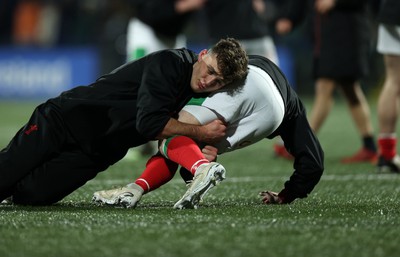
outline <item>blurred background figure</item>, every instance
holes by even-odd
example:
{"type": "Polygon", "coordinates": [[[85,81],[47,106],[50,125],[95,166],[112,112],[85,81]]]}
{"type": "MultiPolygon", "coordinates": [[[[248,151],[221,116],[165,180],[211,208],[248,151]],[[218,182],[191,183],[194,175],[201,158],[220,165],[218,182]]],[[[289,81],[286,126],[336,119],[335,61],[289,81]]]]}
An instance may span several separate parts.
{"type": "Polygon", "coordinates": [[[40,2],[36,0],[25,0],[19,2],[15,10],[13,29],[13,42],[17,45],[31,45],[37,43],[37,34],[39,26],[39,22],[41,11],[42,6],[40,2]]]}
{"type": "Polygon", "coordinates": [[[277,32],[283,34],[288,32],[305,16],[301,12],[306,9],[305,6],[309,6],[311,10],[311,23],[313,27],[313,35],[314,57],[313,70],[315,81],[315,96],[310,119],[310,125],[317,134],[329,114],[334,104],[334,93],[337,87],[343,94],[349,107],[350,113],[362,140],[362,148],[353,155],[342,159],[342,163],[371,162],[375,163],[377,159],[377,152],[373,134],[374,130],[371,122],[369,105],[360,84],[360,79],[368,73],[368,56],[370,45],[370,31],[367,13],[367,0],[352,1],[342,0],[315,0],[311,1],[303,0],[290,0],[288,9],[287,16],[279,20],[276,25],[277,32]]]}
{"type": "Polygon", "coordinates": [[[60,14],[59,10],[53,1],[35,0],[23,0],[18,2],[17,2],[13,18],[12,35],[12,39],[15,45],[22,46],[31,46],[33,45],[47,47],[54,46],[57,42],[60,23],[60,14]]]}
{"type": "Polygon", "coordinates": [[[205,7],[206,20],[210,43],[211,44],[218,41],[220,38],[231,37],[238,39],[246,50],[248,54],[257,54],[268,58],[276,64],[279,64],[277,51],[272,37],[270,31],[270,26],[277,14],[276,1],[266,0],[209,0],[205,7]]]}
{"type": "Polygon", "coordinates": [[[392,172],[400,172],[400,158],[397,152],[397,142],[396,127],[399,113],[400,95],[400,1],[396,0],[382,0],[381,7],[378,16],[378,20],[380,23],[378,33],[378,40],[377,49],[379,53],[383,54],[384,64],[386,71],[386,76],[383,88],[380,94],[378,102],[378,115],[379,129],[378,144],[379,152],[378,171],[383,172],[391,171],[392,172]]]}
{"type": "Polygon", "coordinates": [[[128,61],[137,59],[152,52],[164,49],[186,47],[186,37],[184,34],[184,30],[193,12],[202,8],[206,0],[130,0],[134,13],[128,24],[127,35],[127,57],[128,61]]]}
{"type": "MultiPolygon", "coordinates": [[[[281,14],[281,8],[285,1],[279,0],[208,0],[203,10],[204,18],[204,22],[206,25],[206,33],[208,36],[208,45],[212,44],[216,42],[221,38],[228,37],[232,37],[238,39],[245,49],[248,55],[252,54],[264,56],[280,66],[278,52],[273,38],[274,28],[274,23],[281,14]]],[[[278,146],[282,148],[281,152],[284,154],[287,153],[283,146],[283,142],[279,137],[276,141],[278,146]]],[[[286,156],[292,157],[288,154],[286,156]]]]}
{"type": "MultiPolygon", "coordinates": [[[[127,61],[131,61],[142,57],[153,52],[165,49],[187,47],[186,38],[184,31],[193,13],[202,8],[206,0],[131,0],[130,3],[133,10],[133,16],[129,21],[127,32],[127,42],[126,46],[127,52],[127,61]]],[[[153,141],[146,144],[139,148],[142,155],[153,155],[157,150],[157,142],[153,141]]],[[[129,151],[128,156],[134,157],[134,152],[129,151]]]]}

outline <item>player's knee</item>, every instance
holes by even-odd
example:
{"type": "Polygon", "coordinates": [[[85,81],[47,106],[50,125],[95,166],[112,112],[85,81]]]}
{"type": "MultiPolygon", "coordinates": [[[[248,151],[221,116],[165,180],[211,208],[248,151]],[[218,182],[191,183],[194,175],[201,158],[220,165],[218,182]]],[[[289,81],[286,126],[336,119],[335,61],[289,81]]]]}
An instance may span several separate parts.
{"type": "Polygon", "coordinates": [[[344,83],[341,83],[342,92],[343,92],[350,106],[355,106],[360,105],[361,101],[359,95],[357,94],[357,90],[355,85],[351,83],[347,83],[343,82],[344,83]]]}

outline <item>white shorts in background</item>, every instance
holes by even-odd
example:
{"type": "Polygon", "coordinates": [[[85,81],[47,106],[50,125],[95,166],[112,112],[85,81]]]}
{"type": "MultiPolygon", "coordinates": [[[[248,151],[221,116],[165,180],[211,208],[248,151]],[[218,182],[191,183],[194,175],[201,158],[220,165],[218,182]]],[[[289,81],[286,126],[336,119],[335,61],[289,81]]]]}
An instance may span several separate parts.
{"type": "Polygon", "coordinates": [[[175,38],[167,38],[158,36],[151,27],[136,18],[131,18],[128,25],[127,32],[127,42],[126,46],[127,52],[127,61],[135,60],[153,52],[166,49],[186,47],[186,37],[183,35],[179,35],[175,38]]]}
{"type": "Polygon", "coordinates": [[[252,55],[260,55],[265,57],[269,59],[273,62],[278,66],[279,66],[279,60],[277,50],[273,40],[271,36],[264,36],[266,37],[252,39],[242,40],[240,40],[240,42],[245,49],[247,54],[252,55]]]}
{"type": "Polygon", "coordinates": [[[377,51],[382,54],[389,54],[400,55],[400,26],[389,25],[385,24],[381,24],[379,25],[378,34],[377,51]]]}

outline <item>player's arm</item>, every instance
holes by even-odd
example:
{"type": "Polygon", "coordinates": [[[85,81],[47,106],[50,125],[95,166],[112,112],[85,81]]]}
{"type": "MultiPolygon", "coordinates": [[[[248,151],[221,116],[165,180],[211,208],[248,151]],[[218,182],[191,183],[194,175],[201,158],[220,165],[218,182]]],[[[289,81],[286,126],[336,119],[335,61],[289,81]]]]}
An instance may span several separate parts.
{"type": "MultiPolygon", "coordinates": [[[[202,125],[202,122],[201,122],[190,112],[196,112],[197,117],[201,117],[201,118],[204,122],[208,122],[214,120],[218,118],[215,113],[212,112],[208,109],[204,107],[198,106],[194,109],[198,110],[196,111],[192,108],[188,108],[186,105],[185,109],[184,109],[179,112],[179,116],[178,121],[181,122],[194,125],[202,125]]],[[[218,153],[218,149],[212,146],[208,145],[207,145],[202,148],[202,152],[206,158],[210,161],[215,161],[217,157],[218,153]]]]}
{"type": "Polygon", "coordinates": [[[180,56],[172,51],[161,51],[156,54],[149,56],[144,64],[142,79],[138,94],[136,122],[136,127],[139,133],[149,140],[162,139],[175,135],[181,135],[206,142],[212,142],[224,136],[226,128],[222,121],[213,121],[207,124],[200,125],[181,122],[174,118],[174,114],[177,108],[181,107],[179,102],[177,102],[177,95],[187,95],[192,93],[191,88],[187,86],[186,81],[190,81],[189,69],[180,56]]]}
{"type": "MultiPolygon", "coordinates": [[[[199,125],[203,124],[191,113],[184,109],[180,111],[178,120],[186,123],[199,125]]],[[[215,161],[217,157],[218,153],[218,149],[213,146],[209,145],[205,145],[201,150],[205,157],[210,161],[215,161]]],[[[198,109],[200,108],[204,111],[197,111],[198,115],[202,114],[202,117],[205,121],[217,119],[217,115],[208,109],[204,107],[198,107],[198,109]]],[[[186,109],[189,110],[191,109],[186,109]]]]}
{"type": "MultiPolygon", "coordinates": [[[[185,123],[196,125],[203,125],[193,114],[189,112],[184,109],[179,112],[178,122],[179,121],[185,123]]],[[[216,115],[215,117],[210,118],[210,121],[217,119],[216,115]]]]}
{"type": "Polygon", "coordinates": [[[295,157],[294,164],[294,171],[289,180],[285,182],[284,187],[279,193],[277,193],[270,191],[263,191],[260,194],[264,203],[269,204],[281,204],[290,203],[298,198],[305,198],[312,191],[319,181],[323,173],[324,167],[324,153],[318,140],[308,123],[305,115],[298,115],[295,119],[291,120],[282,130],[280,134],[285,144],[286,149],[295,157]]]}
{"type": "Polygon", "coordinates": [[[161,134],[159,135],[160,139],[175,135],[183,135],[198,140],[199,142],[210,143],[216,142],[225,136],[226,124],[213,112],[207,108],[201,106],[197,106],[187,105],[184,109],[179,112],[179,116],[178,120],[172,119],[168,122],[161,134]]]}
{"type": "Polygon", "coordinates": [[[214,120],[204,125],[194,125],[186,123],[181,122],[176,119],[170,118],[167,123],[164,127],[162,131],[158,134],[157,139],[164,139],[176,135],[181,135],[189,137],[197,140],[201,142],[212,143],[217,141],[224,137],[225,135],[226,126],[223,121],[219,120],[214,120]]]}

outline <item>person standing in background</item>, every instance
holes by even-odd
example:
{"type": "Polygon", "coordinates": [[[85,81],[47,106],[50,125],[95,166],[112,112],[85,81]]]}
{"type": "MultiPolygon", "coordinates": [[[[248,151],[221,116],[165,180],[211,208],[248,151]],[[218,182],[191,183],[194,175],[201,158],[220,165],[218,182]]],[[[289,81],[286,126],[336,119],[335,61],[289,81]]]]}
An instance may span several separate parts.
{"type": "Polygon", "coordinates": [[[51,1],[29,0],[25,0],[21,1],[17,1],[13,18],[12,35],[12,43],[19,46],[30,46],[49,47],[53,46],[57,43],[59,26],[60,24],[60,13],[57,4],[51,1]]]}
{"type": "Polygon", "coordinates": [[[378,112],[379,132],[378,140],[379,156],[377,167],[379,172],[400,172],[400,157],[397,153],[397,143],[396,126],[398,118],[398,109],[400,97],[400,9],[400,1],[396,0],[382,0],[381,7],[378,16],[379,25],[377,51],[383,54],[386,74],[386,76],[382,91],[380,92],[378,104],[377,108],[378,112]]]}
{"type": "Polygon", "coordinates": [[[271,60],[276,64],[278,64],[278,57],[275,45],[268,29],[268,21],[272,20],[274,16],[273,2],[262,0],[208,0],[204,8],[206,15],[208,32],[212,43],[216,42],[219,38],[228,36],[236,38],[243,46],[248,54],[254,54],[264,56],[271,60]]]}
{"type": "MultiPolygon", "coordinates": [[[[276,47],[271,32],[272,25],[281,14],[281,8],[287,1],[263,0],[213,0],[206,3],[205,9],[207,24],[207,28],[211,42],[215,42],[222,36],[231,36],[239,40],[249,55],[260,55],[267,58],[279,66],[279,59],[276,47]]],[[[289,160],[294,158],[287,152],[282,139],[277,137],[274,144],[275,156],[283,156],[289,160]]]]}
{"type": "Polygon", "coordinates": [[[352,1],[344,0],[320,0],[306,1],[293,0],[289,2],[288,15],[277,22],[276,29],[279,34],[284,34],[292,30],[294,24],[299,23],[303,16],[298,14],[304,10],[307,3],[311,4],[312,23],[313,27],[314,59],[315,97],[310,119],[310,125],[317,134],[333,107],[335,89],[339,88],[347,101],[352,118],[362,139],[362,148],[354,155],[342,159],[341,163],[371,162],[375,163],[377,159],[377,153],[369,106],[360,84],[360,79],[368,73],[368,55],[370,38],[367,15],[367,0],[352,1]]]}
{"type": "Polygon", "coordinates": [[[130,2],[134,10],[135,14],[129,21],[127,32],[127,61],[135,60],[155,51],[166,49],[175,48],[186,47],[186,39],[183,33],[184,28],[193,12],[202,8],[206,0],[132,0],[130,2]]]}

